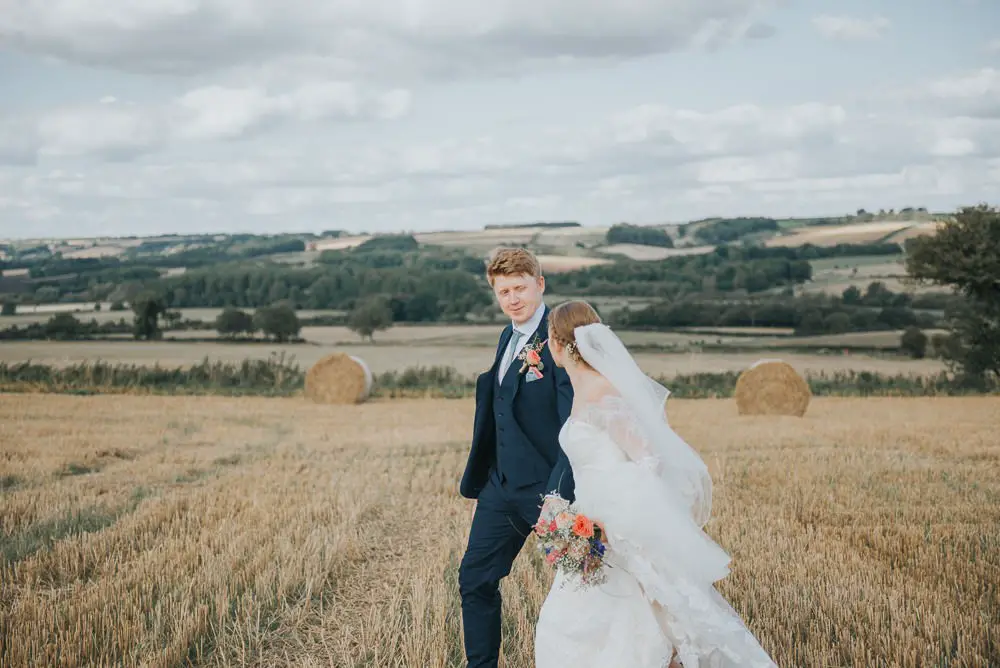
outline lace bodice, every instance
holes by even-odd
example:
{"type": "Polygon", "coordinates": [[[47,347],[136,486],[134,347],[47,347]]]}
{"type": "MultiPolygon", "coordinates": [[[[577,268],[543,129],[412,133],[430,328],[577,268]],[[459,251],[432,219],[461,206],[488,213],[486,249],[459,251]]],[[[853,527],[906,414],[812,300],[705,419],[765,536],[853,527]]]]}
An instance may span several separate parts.
{"type": "Polygon", "coordinates": [[[631,461],[655,471],[657,463],[647,440],[627,403],[618,395],[605,395],[602,399],[575,408],[574,412],[566,422],[560,434],[560,443],[567,456],[574,471],[592,469],[631,461]]]}

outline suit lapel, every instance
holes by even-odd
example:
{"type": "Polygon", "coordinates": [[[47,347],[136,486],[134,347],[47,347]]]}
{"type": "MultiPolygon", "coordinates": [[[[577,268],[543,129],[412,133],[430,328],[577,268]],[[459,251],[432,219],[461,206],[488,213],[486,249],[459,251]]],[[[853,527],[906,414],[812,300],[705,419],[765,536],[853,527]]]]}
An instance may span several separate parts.
{"type": "Polygon", "coordinates": [[[508,345],[513,335],[513,329],[512,325],[508,325],[504,330],[501,335],[494,363],[491,369],[491,374],[493,382],[496,383],[496,378],[499,368],[501,362],[508,345]]]}

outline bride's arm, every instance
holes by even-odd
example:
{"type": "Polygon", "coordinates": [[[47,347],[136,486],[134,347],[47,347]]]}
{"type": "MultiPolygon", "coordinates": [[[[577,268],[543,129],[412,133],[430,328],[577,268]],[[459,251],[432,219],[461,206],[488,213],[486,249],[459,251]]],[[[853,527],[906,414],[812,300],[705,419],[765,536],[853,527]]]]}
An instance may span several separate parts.
{"type": "MultiPolygon", "coordinates": [[[[550,475],[546,488],[546,503],[549,497],[558,496],[572,502],[574,495],[567,491],[573,483],[572,470],[567,456],[560,446],[557,461],[550,475]]],[[[572,409],[574,395],[572,385],[566,370],[553,365],[553,374],[556,392],[556,406],[560,427],[568,420],[572,409]]]]}
{"type": "Polygon", "coordinates": [[[630,461],[657,474],[661,473],[662,463],[654,454],[651,446],[646,436],[634,416],[623,407],[617,407],[605,417],[606,423],[605,427],[612,439],[621,449],[630,461]]]}

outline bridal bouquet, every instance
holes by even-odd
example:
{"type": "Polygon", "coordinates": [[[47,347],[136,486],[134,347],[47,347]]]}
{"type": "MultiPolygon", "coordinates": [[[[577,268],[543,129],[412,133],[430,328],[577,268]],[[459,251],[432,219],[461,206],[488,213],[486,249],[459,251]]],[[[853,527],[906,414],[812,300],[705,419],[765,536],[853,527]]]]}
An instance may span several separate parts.
{"type": "Polygon", "coordinates": [[[538,541],[538,546],[548,564],[565,573],[576,575],[582,586],[596,585],[604,582],[606,578],[604,557],[606,548],[605,536],[600,525],[584,515],[574,511],[568,501],[553,496],[545,506],[534,528],[538,541]]]}

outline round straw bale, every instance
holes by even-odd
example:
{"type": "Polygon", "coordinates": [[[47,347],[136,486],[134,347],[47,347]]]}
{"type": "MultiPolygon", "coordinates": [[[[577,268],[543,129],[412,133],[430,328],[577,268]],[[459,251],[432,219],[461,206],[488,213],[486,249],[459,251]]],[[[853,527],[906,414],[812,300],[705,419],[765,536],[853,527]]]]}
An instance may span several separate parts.
{"type": "Polygon", "coordinates": [[[335,353],[320,360],[307,372],[305,382],[305,395],[317,403],[330,404],[354,404],[364,402],[370,395],[373,384],[373,376],[368,366],[362,359],[342,353],[335,353]]]}
{"type": "Polygon", "coordinates": [[[780,360],[763,359],[755,363],[740,374],[735,387],[735,396],[739,415],[783,415],[800,417],[804,415],[812,396],[808,383],[792,366],[780,360]]]}

